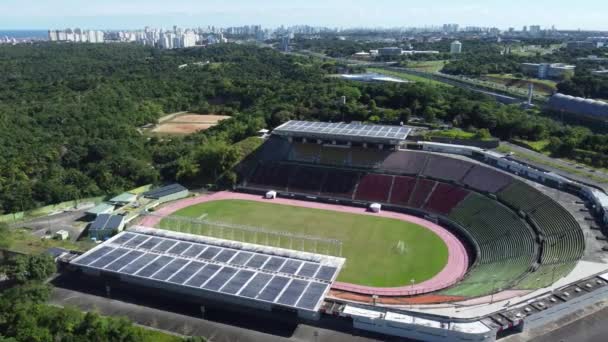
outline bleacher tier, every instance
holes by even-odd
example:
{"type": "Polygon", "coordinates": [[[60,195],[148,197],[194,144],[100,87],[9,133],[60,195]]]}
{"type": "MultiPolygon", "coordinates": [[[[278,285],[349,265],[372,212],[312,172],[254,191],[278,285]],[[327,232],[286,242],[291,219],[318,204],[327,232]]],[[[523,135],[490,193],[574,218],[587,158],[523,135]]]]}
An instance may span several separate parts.
{"type": "Polygon", "coordinates": [[[320,158],[320,164],[327,165],[343,166],[347,166],[350,164],[349,157],[349,150],[344,148],[332,147],[325,147],[321,149],[320,158]]]}
{"type": "Polygon", "coordinates": [[[528,228],[520,217],[506,207],[482,195],[471,193],[452,210],[449,216],[455,221],[461,224],[478,243],[480,250],[478,266],[470,270],[469,276],[462,281],[460,285],[445,291],[445,294],[456,295],[468,295],[472,293],[479,295],[487,294],[499,287],[505,288],[516,281],[518,277],[522,277],[533,263],[535,255],[535,239],[532,231],[528,228]]]}
{"type": "Polygon", "coordinates": [[[289,160],[308,163],[319,163],[320,160],[321,146],[317,144],[307,143],[293,143],[292,148],[289,154],[289,160]]]}
{"type": "Polygon", "coordinates": [[[352,198],[354,192],[359,179],[360,174],[358,172],[346,171],[334,169],[328,169],[325,181],[322,186],[322,191],[323,195],[344,198],[352,198]]]}
{"type": "Polygon", "coordinates": [[[451,182],[460,182],[467,172],[475,165],[467,161],[441,156],[437,156],[431,155],[429,158],[423,173],[425,176],[440,180],[451,182]]]}
{"type": "Polygon", "coordinates": [[[353,167],[368,168],[377,168],[381,166],[383,162],[391,153],[391,152],[384,151],[373,148],[366,149],[362,148],[352,148],[350,154],[350,163],[353,167]]]}
{"type": "Polygon", "coordinates": [[[478,191],[483,192],[495,193],[497,192],[511,183],[513,178],[509,175],[504,173],[484,166],[476,165],[469,171],[463,179],[463,183],[478,191]]]}
{"type": "Polygon", "coordinates": [[[355,195],[355,199],[373,202],[379,202],[384,203],[388,202],[389,195],[393,181],[393,176],[373,174],[366,174],[361,178],[355,195]]]}
{"type": "Polygon", "coordinates": [[[421,178],[419,178],[414,188],[408,204],[409,207],[416,208],[421,208],[426,202],[426,200],[433,189],[437,183],[435,181],[421,178]]]}
{"type": "Polygon", "coordinates": [[[469,192],[462,188],[444,183],[439,183],[433,192],[424,208],[429,211],[441,214],[446,215],[467,196],[469,192]]]}
{"type": "Polygon", "coordinates": [[[395,176],[394,182],[390,197],[390,203],[397,205],[401,205],[406,206],[416,183],[416,178],[404,176],[395,176]]]}
{"type": "Polygon", "coordinates": [[[319,194],[321,190],[321,186],[326,174],[325,169],[305,166],[296,166],[292,172],[288,187],[288,191],[293,192],[302,193],[319,194]]]}
{"type": "Polygon", "coordinates": [[[380,168],[387,171],[410,175],[416,175],[421,174],[423,170],[429,155],[425,153],[406,151],[399,151],[391,154],[385,159],[380,168]]]}
{"type": "Polygon", "coordinates": [[[287,186],[291,169],[290,165],[284,165],[276,163],[260,163],[257,167],[249,183],[255,187],[259,186],[263,188],[272,188],[276,190],[285,190],[287,186]]]}

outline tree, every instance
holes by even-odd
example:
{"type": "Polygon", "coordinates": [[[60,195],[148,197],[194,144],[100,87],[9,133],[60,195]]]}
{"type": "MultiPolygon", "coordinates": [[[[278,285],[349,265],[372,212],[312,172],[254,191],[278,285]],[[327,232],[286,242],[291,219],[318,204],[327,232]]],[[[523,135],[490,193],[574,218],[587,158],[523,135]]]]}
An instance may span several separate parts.
{"type": "Polygon", "coordinates": [[[9,280],[18,283],[24,283],[28,281],[43,281],[50,277],[56,270],[56,266],[54,260],[48,255],[42,254],[40,255],[19,255],[11,258],[4,267],[4,271],[9,280]]]}
{"type": "Polygon", "coordinates": [[[9,249],[12,244],[12,240],[11,233],[7,224],[5,223],[1,223],[0,221],[0,250],[5,249],[9,249]]]}

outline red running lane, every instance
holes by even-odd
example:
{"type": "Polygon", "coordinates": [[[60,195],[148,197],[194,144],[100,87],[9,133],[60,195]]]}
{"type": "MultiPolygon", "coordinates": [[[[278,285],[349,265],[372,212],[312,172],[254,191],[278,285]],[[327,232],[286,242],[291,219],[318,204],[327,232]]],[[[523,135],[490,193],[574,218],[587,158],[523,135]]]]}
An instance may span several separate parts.
{"type": "Polygon", "coordinates": [[[413,223],[424,227],[432,231],[443,240],[448,249],[448,261],[444,268],[434,277],[421,283],[399,287],[372,287],[340,282],[333,282],[332,289],[368,295],[391,296],[407,296],[423,294],[440,290],[453,285],[463,278],[467,271],[468,261],[468,255],[465,248],[457,237],[443,227],[418,217],[396,212],[384,211],[377,213],[371,213],[362,208],[282,198],[271,200],[256,195],[228,192],[220,192],[212,194],[189,198],[168,204],[155,211],[155,216],[146,216],[140,221],[140,225],[152,227],[158,224],[161,219],[181,209],[198,204],[213,201],[231,199],[255,201],[334,211],[365,215],[385,217],[413,223]]]}

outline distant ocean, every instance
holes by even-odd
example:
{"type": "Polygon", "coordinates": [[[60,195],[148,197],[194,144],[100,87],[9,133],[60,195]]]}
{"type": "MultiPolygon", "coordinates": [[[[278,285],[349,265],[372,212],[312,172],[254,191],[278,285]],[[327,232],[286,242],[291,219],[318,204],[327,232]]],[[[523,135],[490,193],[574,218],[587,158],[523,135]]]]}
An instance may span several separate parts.
{"type": "Polygon", "coordinates": [[[39,40],[44,39],[45,41],[48,37],[48,30],[0,30],[0,37],[7,36],[11,38],[22,39],[34,39],[39,40]]]}

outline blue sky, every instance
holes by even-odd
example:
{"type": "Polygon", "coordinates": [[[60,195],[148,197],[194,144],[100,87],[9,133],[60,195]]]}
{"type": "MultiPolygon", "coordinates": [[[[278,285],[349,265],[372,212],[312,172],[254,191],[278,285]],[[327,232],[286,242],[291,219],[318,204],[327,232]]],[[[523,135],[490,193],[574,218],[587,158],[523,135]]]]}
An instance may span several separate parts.
{"type": "Polygon", "coordinates": [[[0,0],[0,29],[39,29],[73,27],[105,29],[138,28],[148,25],[157,27],[213,25],[224,26],[251,24],[260,24],[266,27],[273,27],[281,25],[306,24],[336,27],[379,26],[384,27],[438,25],[445,23],[457,23],[463,26],[495,26],[503,28],[537,24],[547,27],[554,26],[564,29],[608,29],[608,0],[581,0],[577,1],[555,0],[512,0],[506,1],[484,0],[437,0],[433,1],[385,0],[309,0],[305,1],[291,0],[136,0],[0,0]]]}

